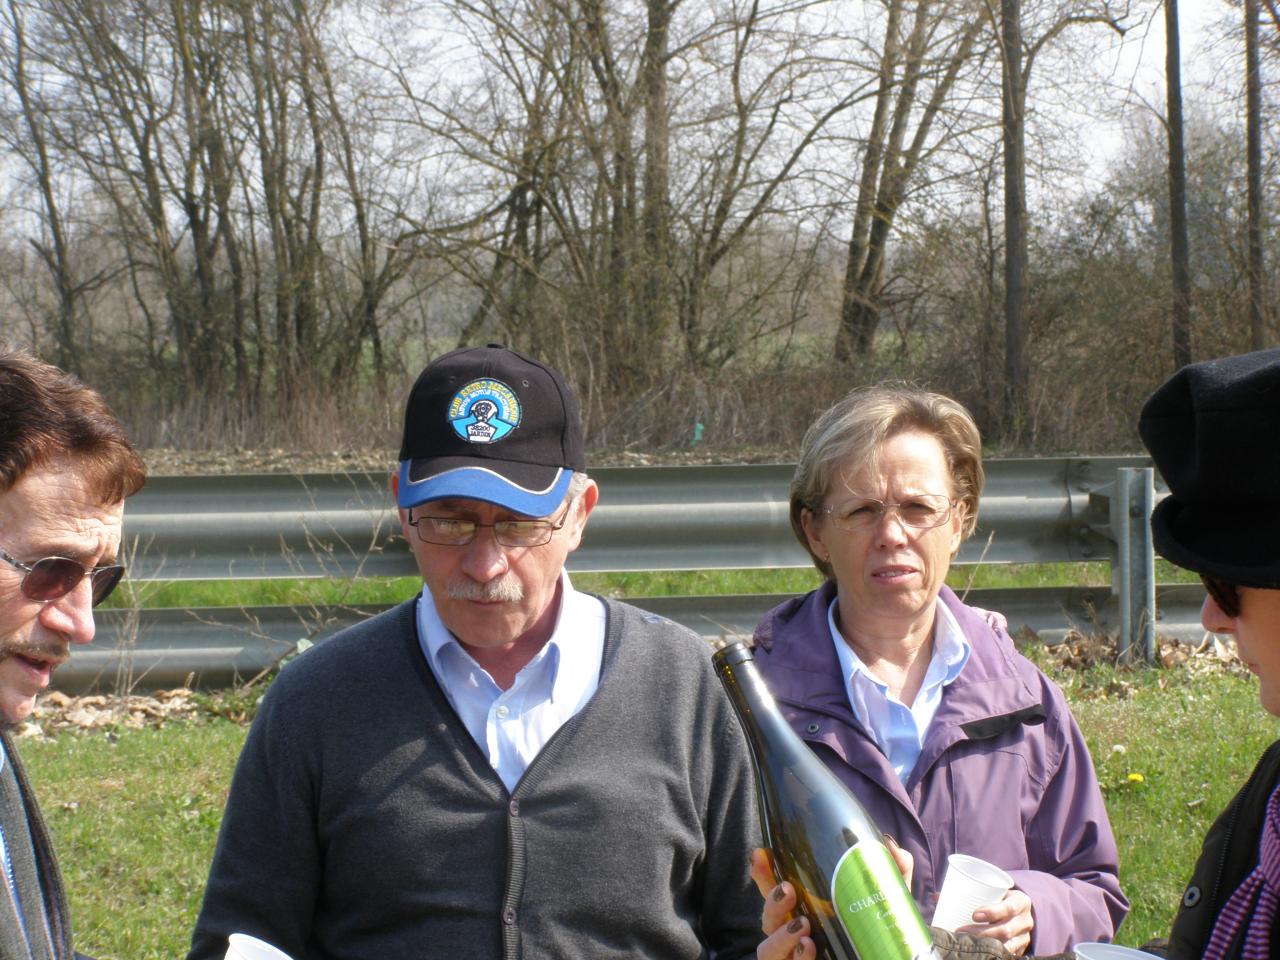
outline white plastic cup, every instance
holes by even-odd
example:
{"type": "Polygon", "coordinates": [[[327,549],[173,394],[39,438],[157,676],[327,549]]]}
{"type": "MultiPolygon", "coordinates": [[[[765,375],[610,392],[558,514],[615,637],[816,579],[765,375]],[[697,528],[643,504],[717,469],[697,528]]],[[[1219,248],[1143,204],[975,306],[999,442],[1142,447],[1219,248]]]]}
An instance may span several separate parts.
{"type": "Polygon", "coordinates": [[[239,933],[229,934],[228,940],[229,946],[224,960],[293,960],[287,954],[265,941],[247,934],[239,933]]]}
{"type": "Polygon", "coordinates": [[[1073,948],[1078,960],[1142,960],[1142,958],[1151,958],[1155,955],[1133,948],[1110,943],[1096,942],[1074,944],[1073,948]]]}
{"type": "Polygon", "coordinates": [[[948,866],[932,921],[932,925],[951,931],[974,923],[972,917],[975,910],[999,902],[1013,885],[1013,879],[1007,872],[991,863],[969,855],[956,853],[949,856],[948,866]]]}

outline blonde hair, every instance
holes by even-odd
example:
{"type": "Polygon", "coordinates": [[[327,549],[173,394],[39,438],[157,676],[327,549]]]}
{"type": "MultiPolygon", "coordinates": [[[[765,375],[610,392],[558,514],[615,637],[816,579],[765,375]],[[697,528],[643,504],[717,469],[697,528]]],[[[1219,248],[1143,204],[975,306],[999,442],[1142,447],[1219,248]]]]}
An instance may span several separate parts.
{"type": "Polygon", "coordinates": [[[816,568],[829,580],[835,576],[829,563],[813,553],[803,527],[802,511],[819,511],[829,493],[836,465],[847,460],[867,463],[887,440],[903,431],[918,430],[936,437],[943,448],[956,497],[963,509],[962,540],[971,535],[976,526],[979,501],[985,480],[981,460],[981,438],[976,423],[963,405],[946,396],[899,383],[884,383],[853,390],[822,414],[806,430],[797,467],[790,486],[790,520],[794,534],[811,557],[816,568]]]}

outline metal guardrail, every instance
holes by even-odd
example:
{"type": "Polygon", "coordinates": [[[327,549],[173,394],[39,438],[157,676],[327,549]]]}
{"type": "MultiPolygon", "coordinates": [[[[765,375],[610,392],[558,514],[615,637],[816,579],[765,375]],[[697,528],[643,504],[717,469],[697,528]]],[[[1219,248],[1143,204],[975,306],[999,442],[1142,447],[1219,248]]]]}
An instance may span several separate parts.
{"type": "MultiPolygon", "coordinates": [[[[127,611],[108,610],[98,613],[100,641],[76,651],[56,676],[60,689],[77,690],[136,686],[141,689],[168,688],[194,681],[205,687],[227,686],[254,677],[291,652],[299,639],[316,641],[388,607],[380,604],[356,607],[292,608],[283,606],[144,611],[134,644],[121,651],[111,643],[130,630],[127,611]]],[[[1114,597],[1107,587],[1039,587],[1035,588],[972,590],[964,598],[974,605],[1005,614],[1013,630],[1031,629],[1043,644],[1060,643],[1073,629],[1085,633],[1114,632],[1119,628],[1114,597]]],[[[635,598],[629,602],[676,621],[710,639],[749,635],[763,614],[789,595],[760,594],[752,595],[635,598]]],[[[1204,637],[1197,618],[1204,591],[1196,584],[1162,586],[1157,594],[1161,612],[1160,634],[1195,643],[1204,637]]]]}
{"type": "MultiPolygon", "coordinates": [[[[283,577],[412,575],[416,570],[400,536],[385,474],[156,477],[127,505],[124,536],[140,546],[130,573],[136,577],[180,580],[283,577]]],[[[733,465],[719,466],[604,468],[591,471],[602,492],[581,547],[570,557],[569,570],[587,572],[805,567],[811,562],[793,538],[788,521],[788,491],[793,465],[733,465]]],[[[957,563],[1055,562],[1110,558],[1114,553],[1106,511],[1097,503],[1097,493],[1114,482],[1117,468],[1151,466],[1143,457],[1018,459],[989,461],[978,530],[962,548],[957,563]]]]}
{"type": "MultiPolygon", "coordinates": [[[[128,505],[124,527],[133,578],[166,580],[415,575],[416,569],[402,540],[385,474],[156,477],[128,505]]],[[[978,530],[962,547],[957,564],[1104,560],[1112,562],[1113,587],[973,591],[970,602],[1005,613],[1012,628],[1030,627],[1048,643],[1074,629],[1116,632],[1124,649],[1136,643],[1148,654],[1153,644],[1155,586],[1146,517],[1157,496],[1148,459],[1137,457],[1015,459],[989,461],[978,530]]],[[[807,567],[810,560],[791,535],[786,498],[792,465],[605,468],[591,471],[602,491],[581,546],[569,559],[569,572],[807,567]]],[[[261,607],[188,610],[98,611],[98,638],[58,670],[58,687],[71,690],[118,684],[122,676],[151,689],[188,681],[216,687],[253,675],[292,649],[299,639],[320,639],[378,609],[261,607]]],[[[710,637],[747,634],[778,596],[647,598],[632,601],[710,637]]],[[[1199,587],[1162,589],[1160,632],[1186,639],[1198,636],[1199,587]]]]}

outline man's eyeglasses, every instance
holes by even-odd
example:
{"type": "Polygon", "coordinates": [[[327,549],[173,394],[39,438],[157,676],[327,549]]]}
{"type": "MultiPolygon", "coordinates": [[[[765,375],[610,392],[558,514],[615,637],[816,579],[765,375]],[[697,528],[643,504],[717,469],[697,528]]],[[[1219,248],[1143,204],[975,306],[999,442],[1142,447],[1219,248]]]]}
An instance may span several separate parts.
{"type": "Polygon", "coordinates": [[[503,520],[490,524],[463,519],[444,517],[422,516],[414,517],[410,511],[409,524],[414,527],[421,541],[438,545],[461,546],[471,543],[481,528],[491,528],[498,544],[508,547],[525,548],[543,545],[550,541],[553,534],[564,526],[571,506],[568,506],[558,521],[543,519],[515,520],[503,520]]]}
{"type": "Polygon", "coordinates": [[[920,494],[898,502],[889,502],[867,497],[858,497],[837,505],[823,506],[820,511],[827,514],[835,526],[849,531],[861,531],[877,527],[889,513],[894,513],[904,525],[918,529],[930,529],[943,525],[950,517],[955,502],[945,496],[938,494],[920,494]]]}
{"type": "Polygon", "coordinates": [[[1201,574],[1200,577],[1205,588],[1223,613],[1230,617],[1237,617],[1240,613],[1240,596],[1237,586],[1210,575],[1201,574]]]}
{"type": "Polygon", "coordinates": [[[124,575],[125,567],[117,563],[88,568],[77,561],[62,557],[47,557],[27,565],[0,549],[0,559],[24,573],[20,588],[24,597],[34,602],[47,603],[55,601],[70,593],[86,576],[90,577],[92,590],[92,605],[97,606],[111,594],[124,575]]]}

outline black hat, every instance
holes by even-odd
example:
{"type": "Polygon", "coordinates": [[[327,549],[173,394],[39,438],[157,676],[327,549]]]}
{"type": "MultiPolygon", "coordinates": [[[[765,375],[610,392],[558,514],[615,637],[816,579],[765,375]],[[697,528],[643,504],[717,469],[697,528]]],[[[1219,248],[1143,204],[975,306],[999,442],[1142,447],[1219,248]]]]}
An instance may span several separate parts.
{"type": "Polygon", "coordinates": [[[1155,550],[1178,565],[1244,587],[1280,588],[1280,349],[1272,349],[1190,365],[1179,370],[1148,399],[1139,418],[1139,431],[1171,493],[1153,511],[1151,521],[1155,550]]]}
{"type": "Polygon", "coordinates": [[[585,470],[579,408],[574,394],[557,371],[525,355],[495,344],[484,347],[462,348],[443,355],[427,365],[417,379],[406,403],[397,503],[403,509],[446,497],[488,501],[525,516],[548,517],[564,500],[573,471],[585,470]]]}

